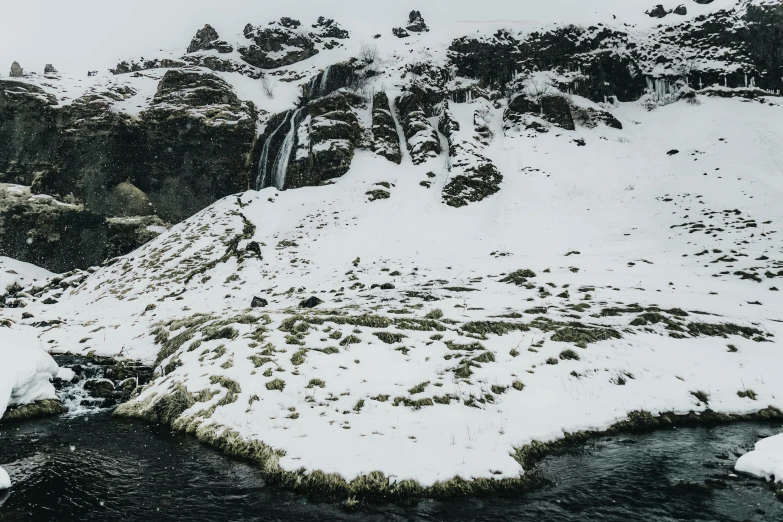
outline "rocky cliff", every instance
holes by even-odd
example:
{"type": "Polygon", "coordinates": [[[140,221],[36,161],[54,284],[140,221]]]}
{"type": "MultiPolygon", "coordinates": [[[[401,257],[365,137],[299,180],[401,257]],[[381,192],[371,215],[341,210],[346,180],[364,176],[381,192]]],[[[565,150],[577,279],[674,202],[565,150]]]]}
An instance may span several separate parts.
{"type": "MultiPolygon", "coordinates": [[[[0,183],[26,186],[34,194],[46,195],[92,216],[70,224],[92,239],[67,245],[82,250],[56,269],[80,267],[103,260],[85,251],[126,253],[126,248],[95,248],[109,219],[154,216],[166,223],[178,222],[224,196],[251,188],[275,187],[282,190],[324,183],[348,172],[357,151],[368,151],[400,164],[404,152],[419,166],[445,157],[449,179],[443,186],[443,203],[457,207],[482,200],[501,190],[504,175],[484,149],[493,141],[492,121],[502,121],[504,132],[574,132],[577,128],[604,125],[621,130],[622,124],[612,113],[617,103],[640,102],[651,108],[673,102],[692,100],[698,94],[756,99],[778,95],[783,77],[783,9],[778,2],[739,1],[730,9],[711,8],[712,2],[696,2],[691,9],[655,8],[639,15],[663,20],[642,30],[626,24],[567,25],[530,31],[482,30],[431,47],[438,22],[413,10],[403,27],[365,39],[324,16],[311,22],[285,17],[271,23],[247,24],[236,42],[221,37],[210,24],[197,31],[184,52],[122,61],[110,73],[73,78],[48,68],[44,74],[26,73],[17,63],[13,80],[0,80],[0,183]],[[471,105],[473,128],[454,128],[451,112],[461,105],[471,105]]],[[[19,219],[4,219],[3,238],[36,236],[36,227],[19,219]]],[[[5,247],[30,262],[30,249],[5,247]]]]}

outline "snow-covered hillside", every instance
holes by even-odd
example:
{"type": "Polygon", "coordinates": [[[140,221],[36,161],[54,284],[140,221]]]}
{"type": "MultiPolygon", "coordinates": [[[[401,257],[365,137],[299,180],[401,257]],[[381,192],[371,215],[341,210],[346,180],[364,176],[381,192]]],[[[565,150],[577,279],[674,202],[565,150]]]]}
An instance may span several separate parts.
{"type": "MultiPolygon", "coordinates": [[[[552,442],[577,432],[651,428],[702,419],[783,418],[781,279],[783,275],[781,224],[783,107],[769,76],[738,51],[715,54],[700,32],[706,22],[696,17],[731,7],[739,10],[718,18],[739,28],[746,2],[687,3],[688,15],[670,15],[653,23],[640,2],[594,2],[604,10],[568,12],[587,21],[598,12],[606,26],[531,36],[563,2],[538,2],[529,26],[504,22],[440,27],[437,17],[422,13],[429,29],[404,38],[361,36],[366,28],[339,21],[352,35],[301,60],[268,71],[250,64],[251,60],[283,60],[313,50],[305,46],[259,57],[229,40],[232,52],[202,51],[243,66],[235,73],[181,65],[162,69],[160,59],[179,60],[181,52],[125,65],[137,71],[89,78],[98,92],[124,84],[133,95],[107,104],[130,119],[222,85],[212,75],[228,84],[238,101],[221,101],[221,112],[195,108],[190,115],[217,126],[233,126],[258,113],[251,184],[257,188],[222,198],[133,252],[86,271],[75,271],[41,282],[24,281],[0,300],[0,342],[21,338],[55,352],[141,360],[156,367],[156,378],[116,413],[171,424],[227,451],[258,459],[266,472],[292,487],[331,488],[341,493],[478,491],[509,487],[523,475],[533,441],[552,442]],[[531,68],[488,79],[481,49],[512,55],[531,68]],[[574,64],[543,67],[551,34],[576,46],[574,64]],[[163,100],[160,80],[186,83],[195,72],[209,77],[209,87],[190,84],[163,100]],[[695,35],[680,47],[664,47],[663,62],[650,53],[671,32],[695,35]],[[625,65],[615,69],[592,59],[599,55],[625,65]],[[637,28],[622,25],[632,11],[637,28]],[[270,98],[264,78],[276,78],[270,98]],[[615,71],[600,78],[588,71],[615,71]],[[615,87],[627,94],[603,95],[615,87]],[[517,54],[539,49],[523,60],[517,54]]],[[[26,78],[66,106],[85,86],[62,75],[58,80],[26,78]]]]}

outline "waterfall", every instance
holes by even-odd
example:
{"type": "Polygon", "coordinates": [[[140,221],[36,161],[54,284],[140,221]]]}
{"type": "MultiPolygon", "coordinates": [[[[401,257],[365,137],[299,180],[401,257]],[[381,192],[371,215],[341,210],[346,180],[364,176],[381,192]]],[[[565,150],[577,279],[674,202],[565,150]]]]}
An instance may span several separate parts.
{"type": "Polygon", "coordinates": [[[325,68],[322,74],[321,80],[319,88],[319,94],[322,96],[326,94],[327,85],[329,74],[331,67],[331,65],[325,68]]]}
{"type": "Polygon", "coordinates": [[[290,119],[290,125],[288,133],[278,152],[273,168],[274,178],[276,187],[280,190],[284,189],[285,180],[290,158],[294,143],[296,133],[297,121],[302,108],[297,108],[290,119]]]}
{"type": "Polygon", "coordinates": [[[269,148],[275,136],[285,123],[288,118],[283,118],[283,120],[280,124],[269,136],[266,140],[262,149],[262,154],[258,166],[255,186],[255,190],[260,190],[264,188],[267,182],[269,148]]]}

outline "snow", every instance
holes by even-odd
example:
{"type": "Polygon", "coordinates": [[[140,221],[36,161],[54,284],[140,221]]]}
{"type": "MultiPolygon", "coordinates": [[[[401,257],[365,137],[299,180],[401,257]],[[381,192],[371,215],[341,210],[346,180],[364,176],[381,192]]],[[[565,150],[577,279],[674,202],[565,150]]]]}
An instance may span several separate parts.
{"type": "Polygon", "coordinates": [[[27,329],[15,329],[7,328],[0,328],[0,359],[3,363],[0,367],[0,418],[8,407],[27,404],[44,399],[52,399],[56,398],[54,387],[49,380],[59,375],[59,367],[48,353],[40,347],[40,343],[36,338],[33,332],[27,329]]]}
{"type": "MultiPolygon", "coordinates": [[[[379,469],[393,481],[412,479],[425,486],[453,478],[504,478],[525,473],[512,453],[534,440],[553,441],[567,432],[605,429],[634,411],[750,414],[768,407],[783,408],[783,381],[774,378],[782,360],[783,300],[775,289],[783,270],[780,218],[783,113],[776,97],[762,103],[698,96],[698,105],[681,102],[649,108],[642,103],[601,104],[623,123],[622,131],[603,125],[566,131],[539,120],[550,132],[503,128],[504,100],[448,104],[461,129],[451,138],[463,151],[453,159],[444,151],[416,166],[406,145],[401,166],[359,149],[348,172],[332,184],[287,191],[270,188],[227,197],[167,231],[138,250],[85,276],[85,281],[52,289],[19,309],[0,309],[0,362],[0,401],[54,394],[47,380],[59,372],[41,346],[52,351],[126,357],[154,364],[164,338],[185,340],[161,356],[157,379],[135,400],[138,405],[182,387],[204,399],[183,414],[284,451],[282,469],[337,473],[348,480],[379,469]],[[489,161],[504,175],[498,193],[460,209],[443,205],[442,190],[456,175],[489,161]],[[552,338],[572,322],[619,334],[582,346],[552,338]],[[753,335],[704,336],[698,329],[726,323],[753,329],[753,335]],[[611,313],[638,303],[666,320],[638,325],[640,312],[611,313]],[[505,275],[525,268],[537,273],[528,287],[502,282],[505,275]],[[469,328],[503,321],[513,326],[507,333],[482,335],[469,328]],[[326,301],[312,313],[297,308],[309,295],[326,301]],[[255,296],[269,300],[268,308],[248,310],[255,296]],[[382,326],[348,323],[372,314],[382,326]],[[382,188],[390,198],[369,202],[368,193],[382,188]],[[245,250],[252,240],[260,246],[263,258],[245,250]],[[466,361],[472,375],[461,377],[457,369],[466,361]],[[285,383],[283,390],[267,388],[276,378],[285,383]],[[490,131],[477,137],[475,121],[490,131]],[[444,320],[425,318],[438,308],[444,320]],[[182,318],[203,322],[191,328],[182,318]],[[548,330],[543,317],[559,324],[548,330]],[[58,320],[44,329],[33,324],[58,320]]],[[[401,41],[388,35],[391,27],[403,24],[413,3],[402,2],[359,10],[353,0],[319,8],[300,17],[306,25],[317,13],[333,17],[353,33],[345,45],[282,69],[272,97],[265,95],[258,81],[238,73],[219,73],[243,100],[250,100],[269,115],[292,109],[300,87],[332,63],[350,58],[376,32],[382,71],[367,89],[386,90],[393,105],[408,81],[398,71],[422,59],[442,64],[451,37],[505,26],[524,32],[543,24],[616,20],[645,28],[673,21],[646,18],[647,0],[555,1],[531,3],[431,1],[422,15],[433,30],[401,41]]],[[[176,58],[197,28],[209,21],[226,40],[244,25],[302,12],[307,1],[260,7],[236,0],[184,10],[181,0],[156,6],[152,22],[141,0],[101,50],[73,55],[100,61],[111,52],[139,56],[114,44],[142,11],[150,34],[176,58]]],[[[62,104],[94,87],[128,83],[137,94],[112,108],[136,116],[149,101],[164,70],[153,70],[136,77],[99,75],[84,81],[63,74],[61,80],[28,79],[55,94],[62,104]]],[[[257,181],[281,184],[286,165],[264,147],[257,181]]],[[[689,17],[736,5],[732,0],[717,0],[709,5],[688,4],[689,17]]],[[[99,8],[91,15],[92,32],[69,26],[75,42],[102,30],[99,8]]],[[[285,134],[284,151],[291,151],[296,126],[284,119],[273,132],[285,134]]],[[[39,48],[19,44],[14,59],[44,60],[39,48]]],[[[769,477],[769,450],[745,460],[769,477]]],[[[443,137],[430,128],[410,144],[443,137]]],[[[586,109],[600,106],[574,95],[571,103],[586,109]]],[[[344,146],[343,140],[328,140],[313,149],[344,146]]],[[[10,8],[23,17],[31,12],[26,3],[10,8]]],[[[550,82],[561,79],[544,72],[533,79],[550,82]]],[[[370,104],[357,115],[367,128],[370,104]]],[[[652,85],[666,101],[669,85],[652,85]]],[[[41,27],[48,40],[61,29],[41,27]]]]}
{"type": "Polygon", "coordinates": [[[770,481],[783,483],[783,433],[775,436],[766,438],[761,440],[755,444],[755,449],[739,458],[735,465],[735,469],[740,472],[746,473],[770,481]]]}
{"type": "Polygon", "coordinates": [[[49,271],[31,264],[19,261],[6,257],[0,256],[0,296],[9,287],[14,284],[22,286],[28,286],[34,283],[42,283],[48,278],[54,275],[49,271]]]}
{"type": "Polygon", "coordinates": [[[4,468],[0,467],[0,490],[10,489],[12,485],[11,480],[8,474],[4,468]]]}
{"type": "MultiPolygon", "coordinates": [[[[774,224],[783,187],[776,165],[783,164],[777,137],[783,132],[780,106],[700,96],[701,105],[678,103],[649,112],[638,103],[619,104],[613,112],[625,127],[505,134],[501,126],[501,111],[481,102],[451,105],[467,143],[476,107],[490,110],[486,119],[495,137],[480,150],[505,174],[499,194],[457,210],[441,203],[441,190],[449,178],[445,154],[414,167],[406,150],[401,167],[366,151],[357,151],[351,170],[332,185],[279,192],[273,188],[225,198],[114,264],[97,270],[79,287],[66,289],[57,305],[30,304],[36,320],[61,319],[59,327],[36,331],[39,342],[55,351],[125,356],[153,362],[160,348],[151,332],[160,323],[204,312],[222,320],[246,313],[254,295],[269,299],[269,308],[254,311],[255,323],[236,322],[236,338],[207,340],[199,333],[165,361],[180,360],[139,397],[139,401],[171,391],[178,382],[193,394],[206,389],[217,394],[185,414],[195,414],[221,402],[204,420],[286,452],[281,467],[338,473],[347,479],[378,469],[395,480],[414,479],[425,485],[454,477],[515,477],[524,471],[509,454],[533,440],[552,441],[571,431],[604,429],[635,410],[684,413],[708,409],[691,393],[703,390],[712,410],[740,415],[783,405],[783,382],[772,377],[780,364],[783,304],[771,281],[760,284],[733,274],[759,265],[762,254],[780,262],[781,240],[774,224]],[[617,329],[623,336],[578,348],[536,328],[472,340],[463,329],[470,321],[493,321],[514,311],[526,325],[535,319],[534,307],[547,307],[550,320],[568,321],[582,302],[591,305],[579,321],[617,329]],[[444,311],[443,331],[416,331],[399,322],[383,329],[330,322],[311,325],[297,346],[279,328],[303,298],[318,295],[334,313],[420,319],[436,307],[444,311]],[[639,329],[628,324],[637,315],[601,316],[601,309],[632,304],[687,310],[687,323],[732,323],[760,329],[768,343],[737,336],[671,338],[662,323],[639,329]],[[484,347],[463,359],[490,352],[495,362],[481,363],[468,381],[454,376],[459,360],[446,342],[462,345],[476,341],[484,347]],[[222,259],[230,241],[245,229],[243,217],[256,226],[251,239],[262,245],[263,258],[222,259]],[[538,273],[531,290],[501,282],[502,275],[527,267],[538,273]],[[398,397],[412,400],[453,396],[451,403],[415,408],[393,402],[398,397]],[[221,403],[229,391],[211,377],[231,378],[241,389],[233,403],[221,403]],[[366,193],[388,182],[390,198],[369,203],[366,193]],[[701,220],[723,229],[709,234],[680,225],[701,220]],[[251,360],[269,343],[277,350],[258,369],[251,360]],[[408,336],[389,346],[373,334],[384,331],[408,336]],[[287,383],[283,391],[268,390],[265,385],[276,377],[287,383]],[[580,360],[560,360],[557,355],[569,347],[580,360]],[[397,288],[381,291],[370,286],[392,281],[397,288]],[[735,249],[735,261],[711,263],[735,249]],[[753,218],[760,226],[748,229],[737,221],[753,218]],[[302,364],[294,364],[291,357],[306,347],[302,364]],[[737,396],[744,389],[753,389],[757,400],[737,396]],[[410,296],[406,292],[433,295],[438,302],[410,296]],[[495,402],[464,404],[491,394],[495,402]],[[249,338],[263,324],[263,342],[249,338]],[[352,334],[360,343],[339,345],[352,334]],[[473,292],[449,291],[450,287],[471,287],[473,292]],[[314,378],[324,381],[324,386],[307,387],[314,378]],[[408,391],[429,381],[422,393],[408,391]],[[333,346],[340,352],[331,354],[318,351],[333,346]]],[[[0,329],[0,340],[23,326],[0,329]]],[[[4,311],[17,321],[21,309],[4,311]]]]}

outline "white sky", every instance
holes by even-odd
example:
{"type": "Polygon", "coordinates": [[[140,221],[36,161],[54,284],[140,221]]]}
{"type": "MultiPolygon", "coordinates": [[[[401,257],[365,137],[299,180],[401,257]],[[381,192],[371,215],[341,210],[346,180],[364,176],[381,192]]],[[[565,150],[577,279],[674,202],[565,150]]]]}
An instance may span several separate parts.
{"type": "MultiPolygon", "coordinates": [[[[411,8],[419,9],[433,30],[462,20],[480,21],[493,20],[589,23],[599,21],[612,22],[612,14],[617,14],[618,20],[648,24],[661,22],[644,17],[644,11],[660,1],[669,9],[683,2],[693,14],[733,5],[737,0],[717,0],[707,7],[681,0],[332,0],[136,0],[0,0],[0,75],[6,75],[12,61],[18,60],[26,70],[41,72],[45,63],[51,63],[61,71],[84,74],[88,69],[105,69],[113,66],[121,59],[153,55],[160,49],[184,51],[195,31],[206,23],[213,25],[224,38],[233,42],[246,23],[258,25],[287,15],[309,23],[321,15],[334,18],[350,29],[360,23],[387,36],[393,26],[403,25],[411,8]]],[[[465,34],[471,31],[471,24],[465,24],[465,34]]],[[[674,21],[674,14],[665,21],[674,21]]]]}

